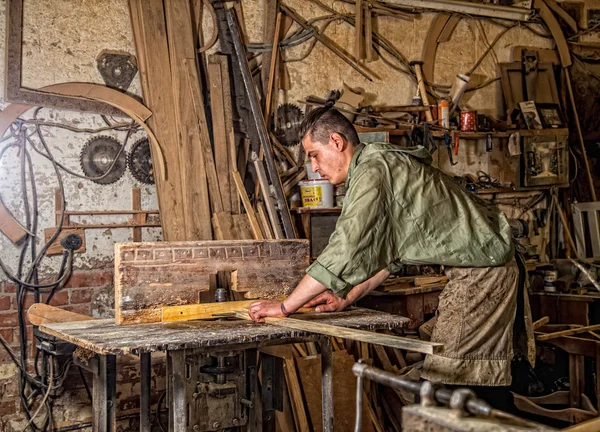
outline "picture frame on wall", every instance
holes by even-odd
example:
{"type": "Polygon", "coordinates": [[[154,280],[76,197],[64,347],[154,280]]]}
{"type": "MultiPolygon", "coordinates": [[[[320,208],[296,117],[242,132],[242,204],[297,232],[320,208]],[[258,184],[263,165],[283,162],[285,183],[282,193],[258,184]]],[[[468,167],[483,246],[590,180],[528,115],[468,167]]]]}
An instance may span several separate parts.
{"type": "Polygon", "coordinates": [[[540,130],[544,128],[543,124],[534,101],[526,101],[524,102],[519,102],[519,106],[528,129],[533,130],[540,130]]]}
{"type": "Polygon", "coordinates": [[[543,125],[544,129],[552,129],[565,128],[565,124],[558,104],[543,103],[545,104],[536,104],[537,110],[543,125]]]}
{"type": "Polygon", "coordinates": [[[553,136],[550,135],[546,136],[523,136],[522,169],[521,173],[522,177],[521,186],[527,187],[531,187],[568,184],[569,179],[568,176],[568,135],[559,135],[553,136]]]}

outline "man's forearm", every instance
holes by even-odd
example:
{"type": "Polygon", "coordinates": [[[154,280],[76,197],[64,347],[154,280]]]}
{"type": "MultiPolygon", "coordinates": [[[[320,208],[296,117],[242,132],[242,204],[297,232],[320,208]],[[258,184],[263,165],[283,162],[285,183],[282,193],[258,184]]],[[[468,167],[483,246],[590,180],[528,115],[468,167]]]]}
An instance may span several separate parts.
{"type": "Polygon", "coordinates": [[[347,307],[353,304],[368,294],[380,285],[384,281],[388,278],[390,273],[384,269],[366,281],[358,285],[351,290],[346,297],[347,307]]]}
{"type": "Polygon", "coordinates": [[[325,286],[309,275],[306,274],[289,297],[286,298],[284,302],[284,306],[288,313],[293,313],[296,311],[310,300],[327,289],[325,286]]]}

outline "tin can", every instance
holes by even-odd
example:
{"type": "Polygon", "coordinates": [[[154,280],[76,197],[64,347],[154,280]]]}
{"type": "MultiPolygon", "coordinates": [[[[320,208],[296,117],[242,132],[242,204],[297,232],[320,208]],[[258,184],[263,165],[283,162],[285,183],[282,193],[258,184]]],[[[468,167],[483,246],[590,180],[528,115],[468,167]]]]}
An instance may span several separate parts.
{"type": "Polygon", "coordinates": [[[461,131],[467,131],[474,132],[477,130],[476,125],[477,115],[477,111],[461,111],[460,116],[460,127],[461,131]]]}
{"type": "Polygon", "coordinates": [[[556,281],[558,277],[558,272],[555,270],[547,270],[543,272],[544,276],[544,290],[547,292],[556,292],[556,281]]]}

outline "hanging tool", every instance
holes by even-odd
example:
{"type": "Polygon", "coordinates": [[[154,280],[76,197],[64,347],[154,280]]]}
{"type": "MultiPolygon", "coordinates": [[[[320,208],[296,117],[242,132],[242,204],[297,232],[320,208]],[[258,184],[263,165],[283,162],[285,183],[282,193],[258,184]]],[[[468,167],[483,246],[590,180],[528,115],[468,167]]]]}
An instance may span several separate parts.
{"type": "MultiPolygon", "coordinates": [[[[421,97],[423,105],[428,108],[430,106],[427,94],[426,86],[424,80],[422,72],[422,67],[423,61],[413,61],[409,63],[414,69],[416,74],[417,80],[417,84],[421,97]]],[[[427,109],[425,112],[427,122],[432,122],[433,118],[430,109],[427,109]]]]}
{"type": "Polygon", "coordinates": [[[457,164],[458,163],[453,161],[452,150],[451,142],[452,142],[451,136],[447,133],[444,134],[444,139],[448,153],[449,160],[451,165],[453,166],[457,164]]]}

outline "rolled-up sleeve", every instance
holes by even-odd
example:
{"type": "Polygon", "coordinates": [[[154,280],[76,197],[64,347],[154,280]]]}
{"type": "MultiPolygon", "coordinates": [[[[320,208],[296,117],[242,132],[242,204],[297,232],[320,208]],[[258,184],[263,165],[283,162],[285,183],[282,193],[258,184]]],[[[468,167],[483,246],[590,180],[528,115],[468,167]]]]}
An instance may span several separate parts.
{"type": "Polygon", "coordinates": [[[365,281],[396,260],[394,242],[390,212],[388,208],[392,196],[390,188],[390,179],[385,171],[376,165],[357,169],[348,189],[342,212],[337,222],[335,230],[331,236],[328,245],[313,264],[307,270],[308,274],[340,296],[344,296],[355,286],[365,281]]]}

